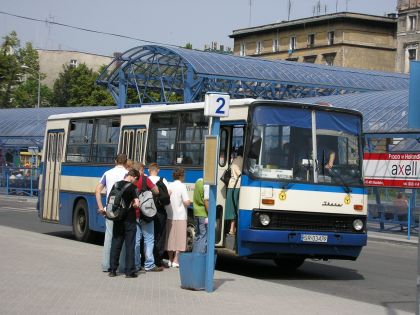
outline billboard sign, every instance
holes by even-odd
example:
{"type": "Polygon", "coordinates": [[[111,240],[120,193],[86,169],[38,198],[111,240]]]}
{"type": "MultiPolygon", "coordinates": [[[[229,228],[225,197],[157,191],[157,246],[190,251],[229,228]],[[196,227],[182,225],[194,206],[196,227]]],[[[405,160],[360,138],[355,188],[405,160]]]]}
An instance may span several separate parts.
{"type": "Polygon", "coordinates": [[[366,186],[396,187],[409,188],[420,188],[420,153],[406,153],[391,152],[387,153],[365,153],[364,156],[363,166],[364,176],[364,182],[366,186]]]}

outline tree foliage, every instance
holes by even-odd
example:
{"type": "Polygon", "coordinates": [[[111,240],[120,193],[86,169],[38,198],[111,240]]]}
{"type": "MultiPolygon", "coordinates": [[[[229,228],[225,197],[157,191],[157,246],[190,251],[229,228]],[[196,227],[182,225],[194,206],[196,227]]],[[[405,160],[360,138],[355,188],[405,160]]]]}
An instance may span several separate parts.
{"type": "Polygon", "coordinates": [[[0,47],[0,107],[4,108],[15,107],[32,107],[38,105],[38,88],[40,89],[40,106],[50,106],[51,91],[47,86],[42,84],[38,86],[38,82],[46,76],[39,72],[39,61],[38,52],[33,48],[31,43],[26,43],[25,47],[21,48],[16,32],[12,31],[9,35],[3,37],[3,41],[0,47]]]}
{"type": "Polygon", "coordinates": [[[54,81],[52,103],[56,106],[81,106],[104,105],[114,105],[115,103],[113,97],[104,88],[95,85],[96,78],[98,77],[98,73],[87,67],[86,64],[81,64],[76,67],[68,65],[63,66],[63,70],[55,82],[54,81]]]}

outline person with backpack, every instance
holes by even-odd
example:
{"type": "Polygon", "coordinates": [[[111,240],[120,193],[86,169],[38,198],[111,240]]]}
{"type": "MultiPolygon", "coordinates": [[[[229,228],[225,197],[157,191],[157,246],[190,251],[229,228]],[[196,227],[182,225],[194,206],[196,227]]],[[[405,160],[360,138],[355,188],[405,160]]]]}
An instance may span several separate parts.
{"type": "Polygon", "coordinates": [[[195,225],[196,226],[193,247],[192,252],[205,253],[207,248],[207,239],[208,217],[209,195],[209,185],[204,184],[203,178],[199,178],[196,182],[194,187],[193,202],[193,210],[195,225]]]}
{"type": "MultiPolygon", "coordinates": [[[[106,200],[108,200],[109,195],[112,188],[115,183],[119,181],[124,179],[124,177],[127,173],[127,169],[125,167],[127,160],[127,156],[124,154],[118,154],[115,160],[115,167],[109,170],[104,173],[96,187],[95,192],[96,200],[98,208],[98,213],[104,216],[107,215],[102,202],[102,198],[101,194],[103,189],[106,188],[106,200]]],[[[103,249],[102,268],[103,272],[109,272],[110,266],[110,254],[112,237],[113,225],[113,221],[105,218],[105,235],[103,249]]]]}
{"type": "Polygon", "coordinates": [[[170,203],[170,193],[168,190],[169,185],[166,179],[158,175],[160,169],[157,163],[150,163],[148,168],[149,172],[149,178],[158,188],[159,194],[154,196],[155,203],[157,210],[156,215],[154,219],[154,256],[155,264],[159,267],[163,267],[163,257],[165,252],[166,230],[166,223],[167,217],[166,208],[170,203]]]}
{"type": "Polygon", "coordinates": [[[109,276],[114,277],[117,275],[118,261],[124,241],[126,246],[125,261],[125,272],[126,278],[133,278],[137,277],[134,261],[134,249],[136,230],[136,220],[134,207],[139,207],[139,200],[137,194],[137,188],[135,184],[138,180],[141,174],[136,170],[132,169],[125,175],[124,180],[115,183],[110,193],[106,213],[107,213],[107,217],[113,220],[113,229],[112,242],[110,256],[110,269],[109,276]]]}
{"type": "MultiPolygon", "coordinates": [[[[154,221],[151,217],[147,217],[145,213],[141,213],[139,209],[137,217],[137,227],[135,247],[135,263],[137,271],[141,270],[141,252],[140,248],[142,236],[144,240],[144,253],[145,257],[144,266],[145,271],[162,271],[164,268],[156,266],[153,253],[154,247],[154,221]]],[[[158,195],[159,191],[155,184],[144,173],[144,164],[140,162],[133,165],[134,168],[138,170],[140,174],[140,178],[137,183],[137,187],[139,195],[140,200],[142,200],[141,195],[147,191],[151,191],[153,195],[158,195]]],[[[152,201],[154,206],[153,199],[152,201]]]]}

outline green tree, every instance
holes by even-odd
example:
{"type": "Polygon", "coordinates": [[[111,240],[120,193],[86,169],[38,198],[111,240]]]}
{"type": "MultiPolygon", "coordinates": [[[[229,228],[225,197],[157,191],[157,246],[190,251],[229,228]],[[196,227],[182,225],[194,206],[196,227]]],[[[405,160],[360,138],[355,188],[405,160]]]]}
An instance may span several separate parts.
{"type": "Polygon", "coordinates": [[[22,70],[21,69],[17,58],[15,54],[17,52],[19,45],[19,41],[16,32],[12,31],[9,35],[3,37],[4,42],[1,44],[0,51],[0,107],[11,107],[13,99],[13,90],[16,85],[19,84],[22,70]]]}
{"type": "Polygon", "coordinates": [[[98,73],[87,67],[86,64],[81,64],[76,67],[67,65],[63,66],[63,70],[55,82],[54,81],[52,103],[56,106],[81,106],[104,105],[114,105],[115,103],[110,94],[103,88],[95,85],[96,78],[98,77],[98,73]]]}
{"type": "MultiPolygon", "coordinates": [[[[32,107],[37,105],[38,101],[38,80],[45,78],[45,74],[39,73],[39,58],[38,53],[33,47],[31,43],[26,43],[24,48],[20,48],[20,42],[15,31],[4,37],[0,49],[0,107],[32,107]]],[[[40,106],[46,106],[50,105],[51,91],[46,85],[40,84],[40,106]]]]}

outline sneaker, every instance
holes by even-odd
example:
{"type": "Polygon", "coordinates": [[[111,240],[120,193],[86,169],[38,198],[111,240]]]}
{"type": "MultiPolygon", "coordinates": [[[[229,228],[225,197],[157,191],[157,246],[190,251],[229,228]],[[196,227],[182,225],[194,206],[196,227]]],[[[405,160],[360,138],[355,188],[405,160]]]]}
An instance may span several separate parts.
{"type": "Polygon", "coordinates": [[[166,268],[170,268],[171,266],[171,261],[166,259],[163,259],[162,261],[162,265],[166,268]]]}
{"type": "Polygon", "coordinates": [[[175,268],[179,268],[179,264],[174,262],[172,262],[172,267],[175,268]]]}
{"type": "Polygon", "coordinates": [[[139,276],[135,273],[131,273],[133,274],[126,275],[125,278],[136,278],[139,276]]]}
{"type": "Polygon", "coordinates": [[[113,271],[111,270],[108,275],[109,277],[113,277],[117,276],[117,275],[116,271],[113,271]]]}
{"type": "Polygon", "coordinates": [[[145,271],[147,272],[158,272],[163,271],[163,267],[154,266],[154,267],[148,270],[145,271]]]}

